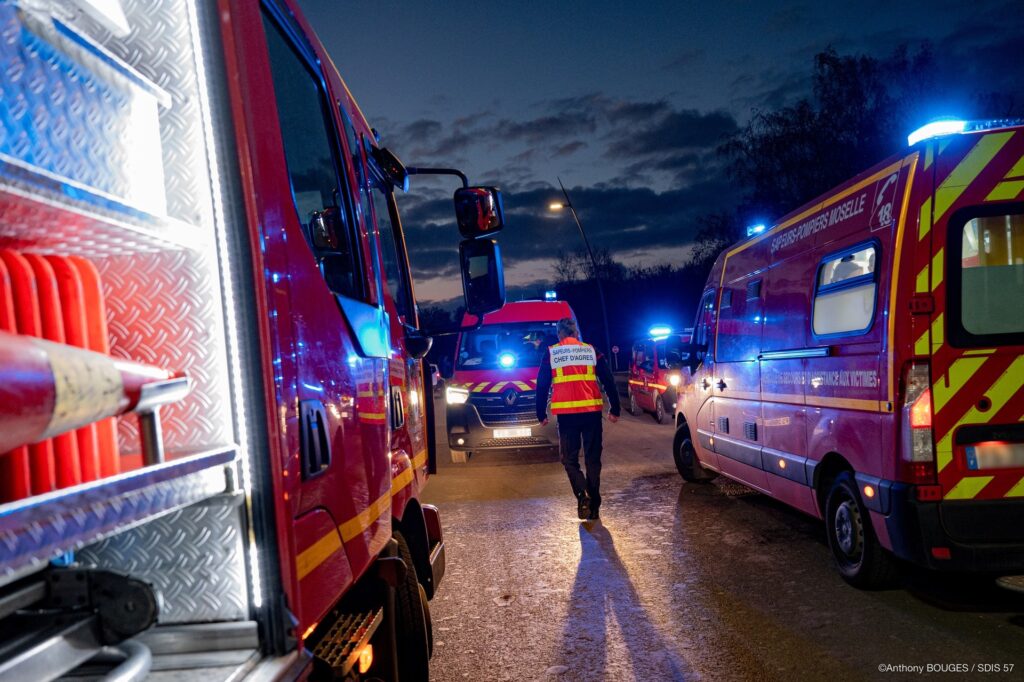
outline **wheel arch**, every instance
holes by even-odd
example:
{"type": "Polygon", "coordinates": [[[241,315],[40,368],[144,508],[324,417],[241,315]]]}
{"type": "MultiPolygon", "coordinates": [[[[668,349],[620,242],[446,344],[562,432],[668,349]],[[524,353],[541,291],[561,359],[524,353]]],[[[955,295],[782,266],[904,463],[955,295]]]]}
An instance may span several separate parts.
{"type": "Polygon", "coordinates": [[[829,451],[814,468],[812,485],[815,491],[819,514],[824,518],[825,503],[833,482],[839,474],[845,471],[855,473],[854,468],[844,456],[834,451],[829,451]]]}

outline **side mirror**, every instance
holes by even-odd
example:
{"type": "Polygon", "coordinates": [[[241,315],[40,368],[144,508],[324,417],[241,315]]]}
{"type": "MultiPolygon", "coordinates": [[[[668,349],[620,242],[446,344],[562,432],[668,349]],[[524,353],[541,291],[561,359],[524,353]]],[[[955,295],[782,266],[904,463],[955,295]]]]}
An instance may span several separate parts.
{"type": "Polygon", "coordinates": [[[456,190],[454,194],[454,205],[460,234],[467,239],[471,239],[495,233],[501,230],[504,225],[502,197],[498,189],[490,187],[464,187],[456,190]]]}
{"type": "Polygon", "coordinates": [[[388,149],[373,147],[371,153],[378,166],[392,184],[404,191],[408,191],[409,183],[409,173],[403,163],[399,160],[397,156],[388,149]]]}
{"type": "Polygon", "coordinates": [[[461,242],[459,247],[466,312],[479,318],[485,314],[499,309],[505,304],[505,287],[499,247],[496,241],[488,239],[480,240],[468,239],[461,242]]]}
{"type": "Polygon", "coordinates": [[[426,356],[432,347],[433,339],[414,327],[404,326],[404,346],[411,357],[417,360],[421,359],[426,356]]]}

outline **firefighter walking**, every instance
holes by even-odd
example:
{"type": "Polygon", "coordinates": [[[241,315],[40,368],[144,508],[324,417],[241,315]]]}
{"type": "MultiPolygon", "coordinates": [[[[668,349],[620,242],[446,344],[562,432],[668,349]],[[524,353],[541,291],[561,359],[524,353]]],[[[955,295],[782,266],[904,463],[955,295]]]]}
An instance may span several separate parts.
{"type": "Polygon", "coordinates": [[[551,411],[557,418],[561,461],[568,475],[572,490],[577,499],[579,519],[599,519],[602,440],[602,415],[603,401],[601,390],[602,385],[610,403],[609,421],[617,422],[620,412],[620,402],[612,373],[603,356],[598,355],[593,346],[581,342],[575,320],[563,317],[557,324],[558,343],[550,346],[538,370],[536,403],[538,420],[547,424],[547,395],[551,389],[551,411]],[[581,470],[579,459],[581,445],[584,452],[586,474],[581,470]]]}

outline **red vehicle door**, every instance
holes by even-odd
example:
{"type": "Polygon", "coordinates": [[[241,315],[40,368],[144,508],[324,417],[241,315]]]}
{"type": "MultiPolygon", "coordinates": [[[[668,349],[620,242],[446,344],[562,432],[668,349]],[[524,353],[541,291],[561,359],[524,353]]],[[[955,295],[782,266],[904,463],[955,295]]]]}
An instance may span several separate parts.
{"type": "Polygon", "coordinates": [[[387,458],[388,438],[385,397],[390,339],[379,291],[379,278],[370,255],[367,233],[352,198],[353,179],[333,97],[319,64],[330,63],[306,37],[309,32],[275,4],[224,0],[222,10],[230,88],[251,234],[261,329],[271,447],[282,582],[290,609],[298,616],[300,633],[316,622],[362,572],[387,541],[390,531],[390,469],[387,458]]]}

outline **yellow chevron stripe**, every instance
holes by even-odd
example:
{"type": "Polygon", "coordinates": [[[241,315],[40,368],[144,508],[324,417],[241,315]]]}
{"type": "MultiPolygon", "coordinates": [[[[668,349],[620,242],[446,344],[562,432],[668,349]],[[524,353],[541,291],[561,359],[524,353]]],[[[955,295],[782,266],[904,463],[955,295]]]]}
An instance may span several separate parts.
{"type": "Polygon", "coordinates": [[[933,349],[937,351],[944,344],[944,313],[940,313],[933,322],[931,326],[931,341],[933,349]]]}
{"type": "Polygon", "coordinates": [[[932,262],[931,291],[934,292],[937,287],[942,283],[944,274],[944,246],[933,256],[932,262]]]}
{"type": "MultiPolygon", "coordinates": [[[[965,424],[987,424],[1024,385],[1024,356],[1019,356],[982,395],[989,398],[991,405],[990,409],[985,412],[979,411],[976,406],[972,406],[956,423],[936,445],[937,467],[940,472],[952,461],[953,453],[953,434],[959,427],[965,424]]],[[[980,358],[972,358],[984,363],[985,357],[980,358]]]]}
{"type": "Polygon", "coordinates": [[[930,333],[927,329],[915,342],[914,347],[914,351],[915,355],[924,356],[930,354],[931,347],[929,337],[930,333]]]}
{"type": "Polygon", "coordinates": [[[1000,132],[983,136],[935,191],[934,208],[934,220],[938,221],[1014,135],[1015,131],[1000,132]]]}
{"type": "Polygon", "coordinates": [[[986,198],[986,201],[1013,200],[1024,188],[1024,180],[1012,180],[999,183],[989,194],[986,198]]]}
{"type": "Polygon", "coordinates": [[[1024,154],[1021,157],[1008,172],[1004,177],[1007,179],[1022,177],[1024,177],[1024,154]]]}
{"type": "Polygon", "coordinates": [[[1007,497],[1024,497],[1024,476],[1004,495],[1007,497]]]}
{"type": "Polygon", "coordinates": [[[922,205],[920,210],[919,229],[919,233],[918,237],[919,241],[923,240],[930,232],[932,221],[932,198],[930,195],[922,205]]]}
{"type": "Polygon", "coordinates": [[[928,265],[925,265],[917,275],[915,285],[915,293],[925,293],[929,292],[929,273],[930,269],[928,265]]]}
{"type": "Polygon", "coordinates": [[[985,362],[986,358],[973,358],[959,358],[952,363],[946,375],[944,383],[941,379],[933,384],[934,413],[938,414],[942,409],[963,387],[966,383],[985,362]]]}
{"type": "Polygon", "coordinates": [[[506,382],[497,382],[490,388],[488,392],[492,393],[496,393],[501,391],[510,382],[504,381],[506,382]]]}
{"type": "Polygon", "coordinates": [[[926,148],[923,169],[926,170],[930,167],[933,161],[934,157],[934,144],[928,144],[926,148]]]}
{"type": "Polygon", "coordinates": [[[523,391],[530,390],[530,386],[526,383],[521,381],[514,381],[513,384],[518,388],[523,391]]]}
{"type": "Polygon", "coordinates": [[[481,382],[475,385],[476,386],[472,388],[471,392],[483,392],[490,383],[491,382],[481,382]]]}
{"type": "Polygon", "coordinates": [[[964,499],[972,499],[977,496],[986,485],[993,480],[994,476],[970,476],[962,478],[945,496],[945,499],[949,500],[964,499]]]}

